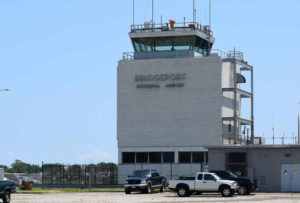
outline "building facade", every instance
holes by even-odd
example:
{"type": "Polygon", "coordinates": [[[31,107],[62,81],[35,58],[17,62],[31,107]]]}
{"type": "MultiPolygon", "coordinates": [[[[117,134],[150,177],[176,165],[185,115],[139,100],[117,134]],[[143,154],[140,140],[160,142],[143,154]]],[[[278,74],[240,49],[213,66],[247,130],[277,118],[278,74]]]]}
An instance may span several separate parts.
{"type": "Polygon", "coordinates": [[[243,125],[249,125],[253,127],[253,114],[250,120],[242,119],[241,99],[250,98],[253,104],[253,92],[247,92],[241,89],[241,85],[247,82],[242,71],[253,71],[252,67],[243,61],[241,54],[236,51],[225,55],[213,53],[212,48],[214,41],[211,31],[196,24],[191,24],[187,27],[162,25],[154,27],[133,26],[129,34],[135,51],[133,54],[125,53],[123,60],[119,61],[118,68],[118,80],[117,133],[119,160],[119,181],[121,185],[132,171],[138,169],[153,168],[158,169],[160,173],[170,178],[186,175],[192,175],[197,172],[207,170],[208,156],[206,146],[211,146],[227,144],[240,144],[251,140],[253,133],[246,140],[241,131],[243,125]]]}
{"type": "Polygon", "coordinates": [[[300,192],[300,145],[253,145],[251,146],[222,146],[208,147],[209,155],[209,170],[229,170],[244,176],[249,176],[257,178],[259,191],[266,192],[300,192]]]}

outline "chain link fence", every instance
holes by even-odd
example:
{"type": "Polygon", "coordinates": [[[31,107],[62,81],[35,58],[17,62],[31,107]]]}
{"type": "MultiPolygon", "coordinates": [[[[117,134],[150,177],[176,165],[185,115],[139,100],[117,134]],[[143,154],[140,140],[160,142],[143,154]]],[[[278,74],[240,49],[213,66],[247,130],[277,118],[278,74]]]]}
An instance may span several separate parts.
{"type": "Polygon", "coordinates": [[[74,165],[52,164],[42,164],[42,184],[50,186],[53,185],[60,186],[64,185],[69,186],[77,186],[81,185],[84,186],[91,185],[89,186],[98,185],[117,185],[118,181],[118,169],[117,165],[112,164],[96,165],[74,165]]]}

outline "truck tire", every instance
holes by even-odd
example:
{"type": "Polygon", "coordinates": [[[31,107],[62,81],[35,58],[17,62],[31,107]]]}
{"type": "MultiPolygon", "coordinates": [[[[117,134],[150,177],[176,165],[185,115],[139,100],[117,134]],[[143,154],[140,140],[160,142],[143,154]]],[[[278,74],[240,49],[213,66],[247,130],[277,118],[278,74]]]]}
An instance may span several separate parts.
{"type": "Polygon", "coordinates": [[[10,203],[10,200],[11,196],[9,191],[6,191],[3,197],[3,203],[10,203]]]}
{"type": "Polygon", "coordinates": [[[125,189],[125,194],[131,194],[131,190],[127,189],[125,189]]]}
{"type": "Polygon", "coordinates": [[[152,191],[152,189],[151,184],[148,184],[148,187],[144,190],[146,194],[150,194],[152,191]]]}
{"type": "Polygon", "coordinates": [[[223,197],[231,197],[233,195],[231,190],[229,186],[225,186],[221,188],[221,193],[223,197]]]}
{"type": "Polygon", "coordinates": [[[163,180],[162,185],[160,188],[160,192],[163,193],[165,190],[165,182],[163,180]]]}
{"type": "Polygon", "coordinates": [[[181,185],[183,186],[178,186],[177,191],[178,196],[181,197],[186,197],[190,196],[190,192],[187,186],[181,185]]]}
{"type": "Polygon", "coordinates": [[[248,188],[245,186],[240,186],[238,190],[238,194],[241,195],[248,195],[250,193],[248,188]]]}

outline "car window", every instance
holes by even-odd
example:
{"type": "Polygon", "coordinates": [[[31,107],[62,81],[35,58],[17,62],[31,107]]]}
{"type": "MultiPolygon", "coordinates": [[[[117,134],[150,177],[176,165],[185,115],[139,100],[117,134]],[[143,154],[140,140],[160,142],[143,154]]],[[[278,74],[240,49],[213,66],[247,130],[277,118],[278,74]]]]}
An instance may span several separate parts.
{"type": "Polygon", "coordinates": [[[154,172],[153,174],[152,172],[152,177],[158,177],[160,175],[156,172],[154,172]]]}
{"type": "Polygon", "coordinates": [[[197,180],[202,180],[203,179],[203,175],[202,174],[198,174],[197,180]]]}
{"type": "Polygon", "coordinates": [[[209,181],[216,181],[216,179],[214,178],[215,177],[209,174],[205,174],[204,176],[204,180],[209,181]]]}

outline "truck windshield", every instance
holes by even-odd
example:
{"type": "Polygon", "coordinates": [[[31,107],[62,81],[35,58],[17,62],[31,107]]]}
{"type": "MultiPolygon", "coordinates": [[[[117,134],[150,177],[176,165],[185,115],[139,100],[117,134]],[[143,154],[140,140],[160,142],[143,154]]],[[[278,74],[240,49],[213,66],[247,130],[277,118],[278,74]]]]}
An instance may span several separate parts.
{"type": "Polygon", "coordinates": [[[132,175],[130,176],[133,177],[150,177],[151,175],[150,171],[134,171],[132,175]]]}
{"type": "Polygon", "coordinates": [[[221,180],[223,178],[221,178],[216,174],[214,174],[214,176],[217,180],[221,180]]]}
{"type": "Polygon", "coordinates": [[[238,176],[232,172],[229,172],[231,176],[235,177],[233,178],[238,178],[238,176]]]}

